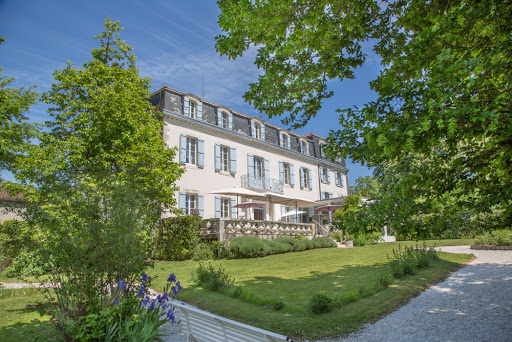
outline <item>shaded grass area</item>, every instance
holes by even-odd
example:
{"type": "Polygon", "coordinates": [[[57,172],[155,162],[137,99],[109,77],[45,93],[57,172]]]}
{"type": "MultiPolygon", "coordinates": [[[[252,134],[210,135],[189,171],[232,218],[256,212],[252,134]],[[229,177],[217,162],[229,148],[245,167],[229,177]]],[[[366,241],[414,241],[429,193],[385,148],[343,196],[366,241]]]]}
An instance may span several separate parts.
{"type": "MultiPolygon", "coordinates": [[[[472,255],[459,255],[440,252],[441,259],[428,268],[417,271],[416,275],[393,281],[390,287],[370,296],[342,306],[326,314],[316,315],[308,311],[307,304],[311,296],[321,290],[329,296],[336,297],[350,292],[361,293],[372,288],[377,280],[378,275],[390,271],[387,256],[392,254],[392,249],[401,245],[415,246],[415,242],[398,242],[346,249],[321,249],[270,256],[263,258],[213,261],[215,266],[220,265],[245,289],[259,296],[282,300],[285,306],[279,311],[253,304],[196,286],[191,279],[191,275],[197,264],[191,261],[181,262],[159,262],[148,273],[159,276],[153,282],[155,290],[161,288],[169,273],[174,272],[185,288],[180,294],[180,299],[220,315],[262,328],[297,338],[319,338],[327,336],[338,336],[354,331],[366,322],[373,321],[399,307],[429,286],[439,281],[471,259],[472,255]]],[[[455,240],[429,241],[426,245],[469,244],[469,240],[455,240]]]]}
{"type": "Polygon", "coordinates": [[[50,323],[48,315],[41,318],[37,307],[46,300],[36,289],[30,288],[25,289],[11,290],[0,290],[0,341],[9,342],[34,341],[59,341],[55,326],[50,323]]]}

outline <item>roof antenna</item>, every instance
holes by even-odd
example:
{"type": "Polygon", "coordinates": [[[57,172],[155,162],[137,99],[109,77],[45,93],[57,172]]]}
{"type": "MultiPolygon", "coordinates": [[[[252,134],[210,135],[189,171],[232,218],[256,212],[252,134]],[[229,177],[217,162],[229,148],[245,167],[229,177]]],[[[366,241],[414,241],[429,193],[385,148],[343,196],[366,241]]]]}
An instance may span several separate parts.
{"type": "Polygon", "coordinates": [[[204,99],[204,71],[202,71],[202,99],[204,99]]]}

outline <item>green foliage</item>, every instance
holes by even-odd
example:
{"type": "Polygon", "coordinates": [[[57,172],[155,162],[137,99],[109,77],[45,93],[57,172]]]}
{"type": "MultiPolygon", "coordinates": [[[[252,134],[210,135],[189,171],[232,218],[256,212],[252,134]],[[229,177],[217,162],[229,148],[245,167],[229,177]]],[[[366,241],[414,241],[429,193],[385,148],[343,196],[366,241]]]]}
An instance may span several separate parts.
{"type": "Polygon", "coordinates": [[[190,259],[194,254],[194,250],[199,243],[200,239],[198,235],[202,218],[197,215],[190,215],[186,216],[170,217],[160,220],[159,235],[157,241],[156,257],[166,260],[183,260],[190,259]]]}
{"type": "Polygon", "coordinates": [[[205,241],[201,242],[194,247],[193,252],[193,260],[198,261],[206,261],[212,259],[220,259],[225,258],[229,256],[229,249],[225,245],[223,241],[214,240],[212,241],[205,241]]]}
{"type": "Polygon", "coordinates": [[[240,237],[232,238],[229,248],[232,256],[236,258],[247,258],[262,257],[267,255],[284,253],[289,252],[295,252],[317,248],[324,248],[337,247],[336,243],[329,237],[318,237],[311,240],[307,239],[296,239],[289,237],[278,237],[277,239],[271,240],[260,239],[253,236],[244,236],[240,237]]]}
{"type": "Polygon", "coordinates": [[[433,247],[427,248],[425,242],[422,248],[410,246],[411,247],[405,246],[403,251],[400,244],[398,249],[393,249],[393,255],[391,258],[388,254],[388,261],[389,259],[392,275],[396,278],[402,278],[405,276],[415,274],[417,269],[428,267],[432,261],[440,259],[433,247]]]}
{"type": "Polygon", "coordinates": [[[365,177],[359,176],[355,181],[353,185],[350,190],[351,195],[358,195],[364,198],[371,199],[375,196],[380,193],[380,184],[377,178],[373,176],[363,176],[365,177]]]}
{"type": "Polygon", "coordinates": [[[233,287],[235,284],[235,280],[228,275],[224,269],[220,267],[216,270],[211,263],[204,263],[200,262],[199,265],[194,272],[194,282],[198,285],[209,289],[213,291],[217,291],[223,288],[228,287],[233,287]]]}
{"type": "Polygon", "coordinates": [[[308,303],[308,307],[312,313],[317,314],[327,313],[328,312],[332,310],[332,299],[328,297],[325,293],[319,292],[313,295],[310,299],[308,303]]]}
{"type": "Polygon", "coordinates": [[[475,244],[478,245],[489,245],[508,246],[512,245],[512,236],[511,236],[506,232],[508,231],[495,231],[487,233],[486,233],[482,236],[478,236],[476,239],[475,244]]]}
{"type": "Polygon", "coordinates": [[[53,257],[57,268],[44,280],[62,285],[46,295],[56,302],[54,316],[62,329],[71,321],[75,322],[88,313],[90,307],[99,307],[96,313],[106,308],[114,282],[121,278],[130,283],[146,266],[147,247],[163,210],[173,211],[175,183],[183,171],[180,165],[174,162],[175,149],[168,149],[161,137],[162,124],[148,105],[150,80],[139,76],[131,49],[119,36],[120,24],[107,19],[104,32],[96,37],[101,47],[92,49],[92,59],[81,68],[75,68],[70,62],[65,69],[54,72],[55,82],[50,91],[42,95],[42,99],[50,105],[49,112],[51,119],[46,125],[47,130],[39,136],[40,144],[15,164],[19,171],[16,175],[27,201],[27,222],[40,228],[45,240],[42,249],[44,257],[53,257]]]}
{"type": "MultiPolygon", "coordinates": [[[[38,94],[31,88],[12,88],[8,86],[16,79],[5,76],[0,76],[0,171],[4,170],[15,171],[13,165],[18,158],[22,158],[32,147],[30,139],[37,136],[38,130],[36,125],[28,123],[26,114],[29,110],[30,106],[37,103],[38,94]]],[[[0,37],[0,42],[5,40],[0,37]]],[[[0,73],[4,69],[0,68],[0,73]]]]}
{"type": "Polygon", "coordinates": [[[301,127],[322,108],[322,101],[334,94],[328,88],[329,80],[354,78],[353,70],[365,63],[361,44],[370,42],[381,59],[383,70],[370,86],[378,95],[377,99],[359,108],[338,109],[341,128],[330,133],[327,154],[334,158],[340,154],[369,167],[380,166],[390,178],[386,189],[379,188],[379,193],[384,195],[373,214],[374,220],[386,224],[401,234],[424,237],[452,229],[454,211],[445,216],[442,210],[436,212],[441,224],[439,230],[432,232],[429,225],[410,224],[408,217],[417,216],[421,224],[431,208],[444,203],[429,203],[446,195],[456,198],[460,195],[477,197],[472,205],[462,207],[475,213],[490,213],[496,205],[502,210],[501,221],[508,227],[512,221],[512,162],[512,122],[511,117],[512,59],[511,28],[512,16],[509,1],[393,1],[384,6],[377,0],[351,1],[309,1],[273,0],[257,2],[249,0],[221,0],[219,6],[221,11],[218,23],[224,33],[217,37],[217,51],[232,58],[240,57],[253,44],[259,48],[255,63],[263,72],[245,95],[245,99],[270,117],[287,115],[282,121],[292,127],[301,127]],[[398,179],[394,177],[396,169],[400,171],[398,179]]]}

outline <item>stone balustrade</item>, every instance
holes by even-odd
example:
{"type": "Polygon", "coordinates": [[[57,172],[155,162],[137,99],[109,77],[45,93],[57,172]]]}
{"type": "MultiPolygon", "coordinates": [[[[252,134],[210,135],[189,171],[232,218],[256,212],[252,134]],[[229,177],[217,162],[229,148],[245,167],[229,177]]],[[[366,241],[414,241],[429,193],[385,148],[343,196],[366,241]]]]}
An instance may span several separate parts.
{"type": "Polygon", "coordinates": [[[259,238],[271,240],[281,236],[295,237],[300,234],[311,240],[315,235],[315,224],[310,224],[275,221],[263,221],[239,219],[218,218],[214,219],[204,220],[200,230],[200,234],[203,239],[225,241],[228,245],[232,238],[242,236],[254,236],[259,238]]]}

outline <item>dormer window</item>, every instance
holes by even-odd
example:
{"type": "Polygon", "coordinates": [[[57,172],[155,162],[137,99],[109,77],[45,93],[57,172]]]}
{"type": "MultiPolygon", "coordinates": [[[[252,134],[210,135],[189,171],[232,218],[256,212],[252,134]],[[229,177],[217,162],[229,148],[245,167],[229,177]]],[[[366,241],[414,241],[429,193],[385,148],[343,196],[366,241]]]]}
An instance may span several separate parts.
{"type": "Polygon", "coordinates": [[[309,152],[309,145],[305,140],[301,140],[300,143],[300,152],[305,155],[310,155],[309,152]]]}
{"type": "Polygon", "coordinates": [[[191,101],[189,101],[189,109],[190,117],[196,119],[197,114],[196,111],[196,106],[195,102],[191,101]]]}
{"type": "Polygon", "coordinates": [[[224,129],[231,130],[232,130],[233,120],[233,114],[223,109],[222,111],[219,107],[217,114],[218,118],[218,126],[224,129]]]}
{"type": "Polygon", "coordinates": [[[287,149],[290,149],[290,136],[286,133],[281,132],[280,135],[280,146],[287,149]]]}
{"type": "Polygon", "coordinates": [[[326,157],[325,148],[326,144],[324,143],[320,143],[320,153],[321,157],[325,158],[326,157]]]}
{"type": "Polygon", "coordinates": [[[265,126],[264,124],[254,120],[253,121],[252,119],[251,124],[252,137],[259,140],[265,140],[265,126]]]}

